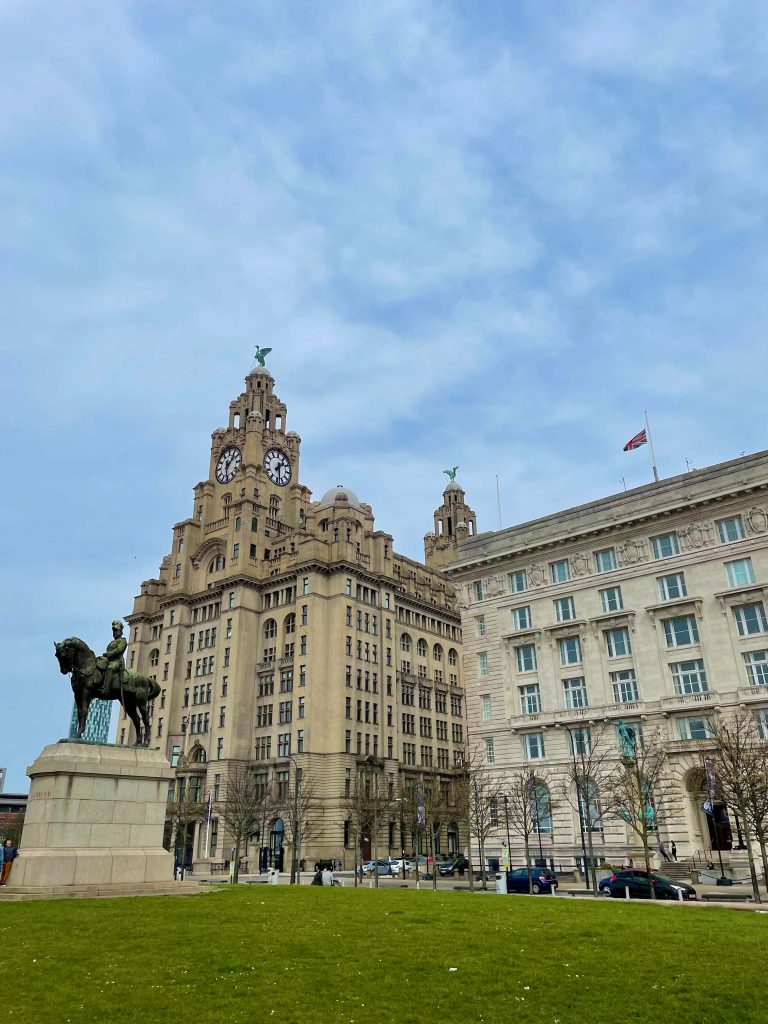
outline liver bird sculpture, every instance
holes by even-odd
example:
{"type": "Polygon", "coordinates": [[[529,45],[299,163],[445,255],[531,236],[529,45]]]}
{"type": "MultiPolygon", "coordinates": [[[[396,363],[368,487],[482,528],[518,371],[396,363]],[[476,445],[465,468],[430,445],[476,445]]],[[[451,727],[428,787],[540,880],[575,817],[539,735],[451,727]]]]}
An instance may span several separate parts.
{"type": "Polygon", "coordinates": [[[443,471],[448,477],[451,482],[455,481],[456,476],[459,466],[455,466],[451,469],[444,469],[443,471]]]}
{"type": "Polygon", "coordinates": [[[267,347],[263,348],[257,347],[256,350],[255,357],[260,367],[264,367],[266,355],[272,351],[272,348],[267,347]]]}

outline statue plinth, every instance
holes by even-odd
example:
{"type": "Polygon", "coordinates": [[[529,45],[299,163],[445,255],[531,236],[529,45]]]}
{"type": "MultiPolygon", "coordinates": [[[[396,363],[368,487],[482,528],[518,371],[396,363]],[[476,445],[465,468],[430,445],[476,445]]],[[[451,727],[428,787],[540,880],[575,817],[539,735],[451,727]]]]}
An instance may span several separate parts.
{"type": "Polygon", "coordinates": [[[26,892],[107,891],[168,887],[173,886],[173,856],[162,847],[169,783],[176,775],[161,752],[143,748],[74,742],[70,740],[48,745],[26,772],[32,780],[20,847],[6,890],[26,892]]]}

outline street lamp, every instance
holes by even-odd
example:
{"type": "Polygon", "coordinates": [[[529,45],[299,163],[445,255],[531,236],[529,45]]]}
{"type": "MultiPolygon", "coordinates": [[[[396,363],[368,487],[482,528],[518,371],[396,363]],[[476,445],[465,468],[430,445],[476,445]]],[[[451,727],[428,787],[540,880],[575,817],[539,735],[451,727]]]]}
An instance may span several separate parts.
{"type": "Polygon", "coordinates": [[[505,819],[507,839],[508,863],[507,868],[511,870],[511,844],[508,809],[508,796],[504,792],[503,796],[505,819]]]}

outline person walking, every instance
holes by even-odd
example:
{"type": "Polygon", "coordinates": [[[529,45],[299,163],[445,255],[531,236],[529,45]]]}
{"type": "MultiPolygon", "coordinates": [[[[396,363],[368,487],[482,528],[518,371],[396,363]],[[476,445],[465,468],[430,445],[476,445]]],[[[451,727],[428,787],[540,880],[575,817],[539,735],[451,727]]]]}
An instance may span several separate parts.
{"type": "Polygon", "coordinates": [[[677,847],[674,839],[671,844],[671,851],[672,857],[675,862],[678,860],[677,853],[677,847]]]}
{"type": "Polygon", "coordinates": [[[658,846],[659,852],[666,862],[669,862],[671,859],[662,841],[660,841],[658,846]]]}
{"type": "Polygon", "coordinates": [[[0,873],[0,885],[6,885],[10,874],[13,862],[18,855],[18,850],[11,839],[6,839],[2,849],[2,869],[0,873]]]}
{"type": "Polygon", "coordinates": [[[332,886],[334,881],[334,877],[329,865],[323,869],[322,874],[322,884],[325,886],[332,886]]]}

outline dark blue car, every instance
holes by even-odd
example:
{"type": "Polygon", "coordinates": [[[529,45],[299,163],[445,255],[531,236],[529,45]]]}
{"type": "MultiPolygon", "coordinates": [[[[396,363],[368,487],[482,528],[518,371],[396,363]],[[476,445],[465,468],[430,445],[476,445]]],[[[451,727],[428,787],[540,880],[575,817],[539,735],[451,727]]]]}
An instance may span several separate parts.
{"type": "Polygon", "coordinates": [[[556,876],[547,870],[537,867],[530,868],[531,886],[529,891],[529,871],[526,867],[506,871],[507,885],[507,893],[518,892],[527,893],[531,890],[534,894],[549,893],[558,888],[558,882],[556,876]]]}

